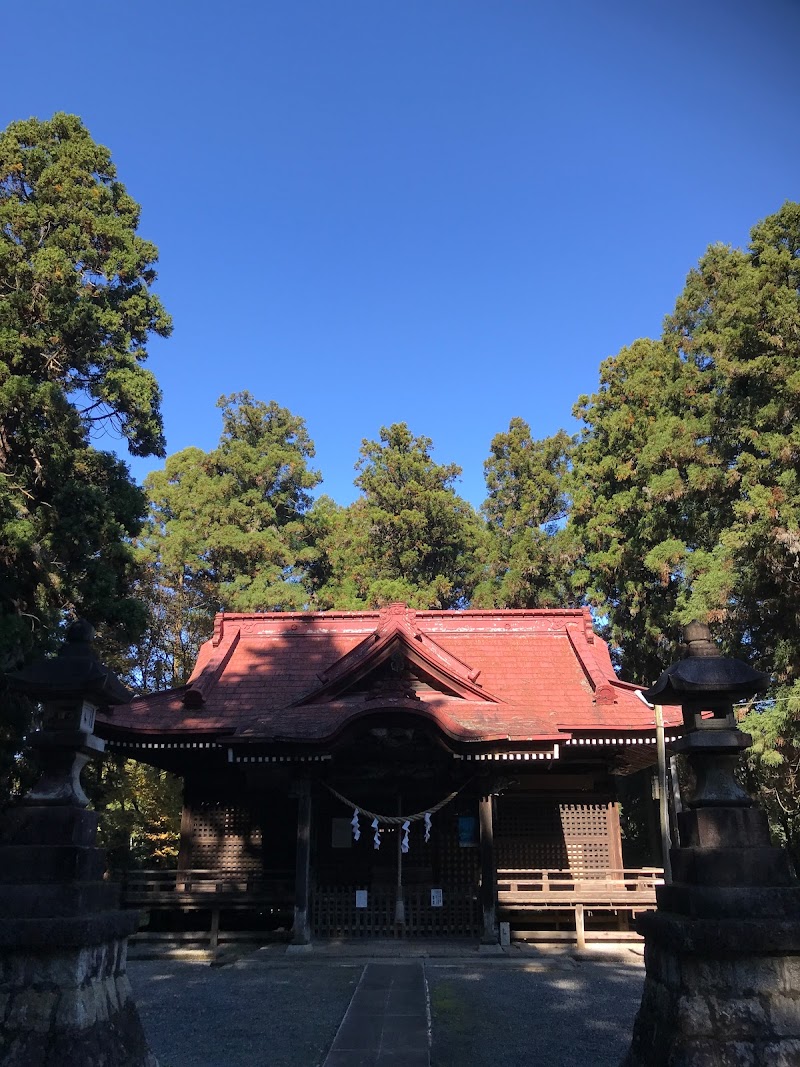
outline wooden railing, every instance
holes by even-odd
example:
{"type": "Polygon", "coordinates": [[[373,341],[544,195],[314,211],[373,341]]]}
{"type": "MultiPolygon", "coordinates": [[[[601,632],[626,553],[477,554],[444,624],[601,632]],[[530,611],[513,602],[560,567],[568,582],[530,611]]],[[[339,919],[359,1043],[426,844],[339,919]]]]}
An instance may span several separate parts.
{"type": "MultiPolygon", "coordinates": [[[[291,913],[294,894],[294,879],[282,873],[266,878],[261,873],[243,870],[140,870],[124,872],[118,878],[122,885],[121,898],[123,905],[148,912],[173,909],[198,913],[209,912],[209,928],[203,939],[207,939],[212,952],[217,949],[220,937],[220,920],[222,912],[270,911],[276,914],[291,913]]],[[[158,936],[142,931],[141,938],[158,936]]],[[[172,934],[171,940],[191,935],[172,934]]]]}
{"type": "Polygon", "coordinates": [[[636,869],[601,869],[580,871],[555,869],[513,870],[497,870],[498,901],[501,906],[545,908],[569,907],[575,902],[590,904],[603,901],[628,907],[655,905],[655,887],[663,882],[663,870],[659,868],[636,869]]]}
{"type": "Polygon", "coordinates": [[[584,948],[586,943],[585,920],[587,913],[602,912],[614,913],[626,919],[640,912],[653,909],[656,905],[656,886],[663,883],[663,870],[659,868],[642,868],[638,869],[606,869],[566,870],[539,869],[531,870],[498,870],[497,875],[498,905],[500,917],[523,913],[570,911],[574,915],[575,937],[579,949],[584,948]]]}
{"type": "Polygon", "coordinates": [[[294,879],[283,875],[267,878],[258,872],[229,870],[140,870],[126,872],[120,876],[123,902],[126,906],[147,908],[170,907],[195,908],[220,907],[251,907],[293,900],[294,879]]]}

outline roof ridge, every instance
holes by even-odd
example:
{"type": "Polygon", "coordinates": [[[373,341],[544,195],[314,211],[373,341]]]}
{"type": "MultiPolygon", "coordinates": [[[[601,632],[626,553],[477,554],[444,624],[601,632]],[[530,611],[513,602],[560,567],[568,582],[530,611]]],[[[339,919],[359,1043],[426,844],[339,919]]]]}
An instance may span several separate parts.
{"type": "MultiPolygon", "coordinates": [[[[591,615],[588,608],[517,608],[413,609],[403,603],[402,607],[411,615],[417,618],[506,617],[516,618],[533,617],[548,617],[587,618],[591,630],[591,615]]],[[[396,604],[382,608],[359,610],[280,611],[244,612],[217,612],[214,621],[214,638],[217,644],[223,635],[225,622],[255,621],[262,619],[272,619],[281,620],[356,618],[385,617],[396,604]]]]}
{"type": "Polygon", "coordinates": [[[613,685],[614,680],[606,674],[598,660],[594,649],[583,631],[576,631],[576,628],[567,626],[566,633],[572,647],[593,689],[596,703],[601,704],[613,704],[615,700],[613,685]],[[578,632],[586,644],[585,648],[579,647],[581,643],[577,638],[578,632]]]}
{"type": "Polygon", "coordinates": [[[241,631],[238,627],[232,632],[225,642],[224,632],[220,629],[219,639],[216,639],[216,619],[215,621],[215,637],[211,643],[214,650],[196,678],[190,677],[182,698],[183,704],[188,707],[197,707],[202,705],[227,665],[240,639],[241,631]]]}

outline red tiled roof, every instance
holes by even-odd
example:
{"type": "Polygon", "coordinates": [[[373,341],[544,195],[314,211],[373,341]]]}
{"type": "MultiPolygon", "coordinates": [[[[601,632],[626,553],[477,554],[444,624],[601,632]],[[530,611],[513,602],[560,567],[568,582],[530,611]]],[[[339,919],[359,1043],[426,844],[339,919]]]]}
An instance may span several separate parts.
{"type": "MultiPolygon", "coordinates": [[[[102,733],[111,737],[224,735],[231,740],[296,743],[325,743],[363,717],[391,712],[429,720],[454,741],[542,741],[570,737],[573,733],[646,731],[654,729],[653,712],[635,696],[635,687],[615,677],[607,645],[593,633],[589,610],[414,611],[401,604],[378,611],[310,613],[218,614],[212,639],[203,645],[193,674],[187,686],[134,700],[105,718],[102,733]],[[415,684],[413,693],[370,691],[370,678],[397,655],[415,684]]],[[[679,709],[665,709],[668,726],[679,720],[679,709]]]]}

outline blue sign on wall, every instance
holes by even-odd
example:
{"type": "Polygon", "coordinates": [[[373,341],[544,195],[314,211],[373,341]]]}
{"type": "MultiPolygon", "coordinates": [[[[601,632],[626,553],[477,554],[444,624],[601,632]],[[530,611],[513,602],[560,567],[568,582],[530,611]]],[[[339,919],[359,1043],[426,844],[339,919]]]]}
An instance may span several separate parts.
{"type": "Polygon", "coordinates": [[[458,816],[458,839],[460,847],[475,847],[479,844],[478,833],[478,825],[477,818],[473,816],[458,816]]]}

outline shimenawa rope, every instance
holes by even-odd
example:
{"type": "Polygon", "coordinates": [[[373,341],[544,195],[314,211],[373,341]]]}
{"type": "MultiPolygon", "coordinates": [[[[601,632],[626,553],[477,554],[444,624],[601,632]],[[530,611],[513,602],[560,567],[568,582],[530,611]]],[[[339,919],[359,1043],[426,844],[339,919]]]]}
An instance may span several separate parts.
{"type": "Polygon", "coordinates": [[[353,802],[325,783],[328,790],[338,799],[353,810],[371,819],[376,819],[381,823],[393,825],[401,825],[405,821],[412,822],[424,819],[426,815],[431,816],[440,810],[455,798],[470,782],[465,782],[462,786],[428,809],[409,815],[400,815],[394,816],[384,815],[370,811],[353,802]]]}

